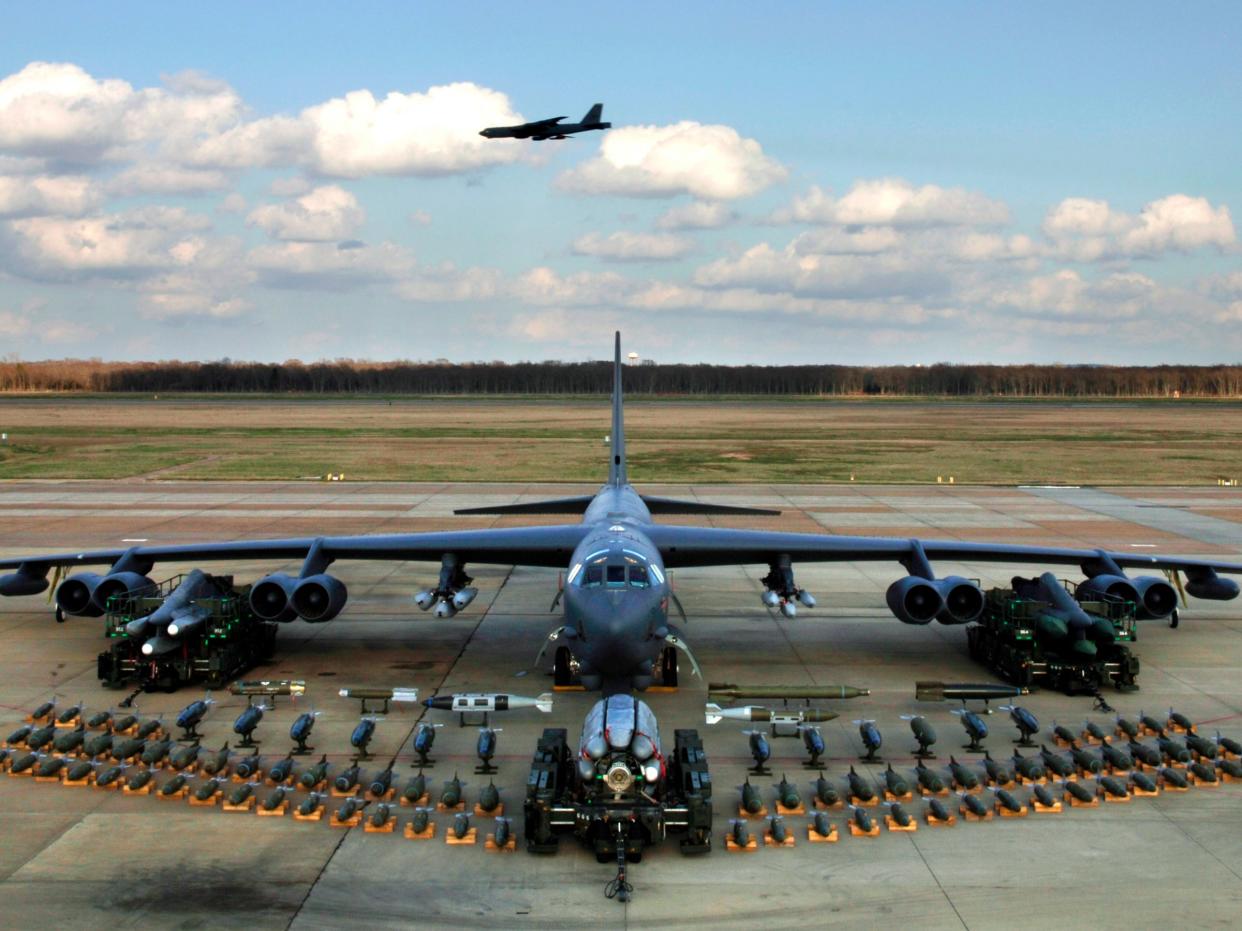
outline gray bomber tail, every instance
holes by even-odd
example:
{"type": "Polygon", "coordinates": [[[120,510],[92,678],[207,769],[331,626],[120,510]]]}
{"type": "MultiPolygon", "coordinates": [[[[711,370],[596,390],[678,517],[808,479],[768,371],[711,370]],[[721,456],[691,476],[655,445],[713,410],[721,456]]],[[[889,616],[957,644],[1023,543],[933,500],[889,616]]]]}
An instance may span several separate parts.
{"type": "Polygon", "coordinates": [[[612,399],[611,457],[609,471],[609,484],[617,486],[628,484],[625,453],[622,378],[621,335],[617,330],[615,337],[614,373],[612,399]]]}
{"type": "Polygon", "coordinates": [[[603,103],[597,103],[593,105],[582,119],[580,124],[587,125],[601,122],[603,103]]]}

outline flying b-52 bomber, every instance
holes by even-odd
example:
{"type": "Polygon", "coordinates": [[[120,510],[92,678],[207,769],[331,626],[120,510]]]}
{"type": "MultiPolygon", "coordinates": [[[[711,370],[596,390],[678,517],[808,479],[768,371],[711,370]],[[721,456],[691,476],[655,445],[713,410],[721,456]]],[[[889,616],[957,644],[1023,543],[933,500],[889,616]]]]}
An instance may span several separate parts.
{"type": "Polygon", "coordinates": [[[561,116],[510,126],[484,128],[479,134],[490,139],[505,138],[530,139],[534,141],[563,140],[576,133],[598,130],[605,130],[611,128],[611,122],[601,122],[603,103],[595,103],[578,123],[561,123],[567,117],[561,116]]]}
{"type": "MultiPolygon", "coordinates": [[[[607,482],[593,495],[463,509],[458,514],[560,514],[581,516],[578,522],[547,526],[397,534],[249,540],[35,555],[1,561],[0,595],[33,595],[48,589],[50,569],[73,571],[55,590],[56,605],[67,615],[100,616],[110,598],[153,586],[148,574],[157,563],[242,559],[303,560],[298,576],[273,572],[254,584],[249,595],[252,610],[265,620],[327,622],[339,615],[348,600],[346,584],[326,570],[338,561],[369,560],[439,562],[438,583],[415,594],[416,604],[442,618],[452,617],[478,595],[466,570],[471,563],[567,569],[562,594],[563,622],[548,639],[557,643],[557,668],[576,668],[582,686],[611,694],[650,686],[658,664],[675,658],[674,648],[687,649],[683,635],[670,622],[670,568],[765,564],[763,603],[793,618],[799,604],[812,608],[816,599],[795,582],[795,566],[814,562],[893,561],[908,573],[890,585],[885,599],[894,616],[910,625],[968,623],[980,615],[985,600],[977,583],[959,576],[937,577],[932,560],[1077,565],[1086,577],[1075,589],[1078,599],[1097,599],[1106,594],[1134,602],[1140,618],[1167,618],[1178,604],[1175,589],[1161,576],[1127,576],[1126,568],[1181,571],[1187,577],[1186,592],[1202,599],[1227,600],[1238,596],[1239,584],[1217,573],[1242,574],[1242,564],[1168,556],[1005,544],[814,534],[656,524],[654,517],[669,515],[777,515],[777,511],[657,497],[639,493],[627,480],[620,337],[617,333],[614,355],[611,446],[607,482]],[[101,574],[80,568],[107,565],[101,574]]],[[[1085,638],[1092,634],[1074,612],[1067,612],[1066,637],[1085,638]]],[[[154,638],[170,637],[168,627],[144,632],[154,638]]]]}

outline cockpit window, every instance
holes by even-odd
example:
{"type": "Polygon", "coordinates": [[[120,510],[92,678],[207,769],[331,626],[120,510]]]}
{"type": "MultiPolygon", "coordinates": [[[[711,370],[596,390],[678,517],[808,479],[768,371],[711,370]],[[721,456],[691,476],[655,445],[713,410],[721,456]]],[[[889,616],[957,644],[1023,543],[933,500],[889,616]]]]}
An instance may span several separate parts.
{"type": "Polygon", "coordinates": [[[636,564],[629,567],[629,584],[634,587],[644,588],[649,586],[647,567],[640,564],[636,564]]]}
{"type": "Polygon", "coordinates": [[[591,565],[586,567],[583,577],[582,586],[588,588],[600,587],[603,583],[603,566],[599,565],[591,565]]]}
{"type": "Polygon", "coordinates": [[[609,565],[606,567],[607,575],[607,587],[611,588],[624,586],[626,580],[625,565],[609,565]]]}

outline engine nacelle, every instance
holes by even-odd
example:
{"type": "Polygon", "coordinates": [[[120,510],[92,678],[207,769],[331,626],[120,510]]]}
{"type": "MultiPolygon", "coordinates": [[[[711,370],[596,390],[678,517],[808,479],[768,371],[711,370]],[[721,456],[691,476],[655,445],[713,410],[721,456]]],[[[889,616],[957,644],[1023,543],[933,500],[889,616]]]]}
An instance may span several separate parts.
{"type": "Polygon", "coordinates": [[[56,604],[65,615],[97,617],[103,615],[103,610],[95,604],[94,593],[104,578],[96,573],[83,572],[73,575],[61,582],[56,591],[55,596],[56,604]]]}
{"type": "Polygon", "coordinates": [[[1137,607],[1140,603],[1138,592],[1132,581],[1128,577],[1113,575],[1098,575],[1084,581],[1078,585],[1075,591],[1075,596],[1079,602],[1085,601],[1100,600],[1104,595],[1135,603],[1137,607]]]}
{"type": "Polygon", "coordinates": [[[893,614],[904,623],[920,625],[928,624],[945,609],[944,598],[934,582],[915,576],[908,576],[894,582],[886,591],[886,601],[893,614]]]}
{"type": "Polygon", "coordinates": [[[257,616],[264,620],[286,622],[293,620],[297,615],[290,604],[290,598],[299,581],[283,573],[276,573],[265,577],[257,582],[251,589],[249,600],[251,608],[257,616]]]}
{"type": "Polygon", "coordinates": [[[1114,575],[1099,575],[1080,583],[1076,590],[1076,598],[1080,601],[1088,601],[1106,595],[1133,602],[1136,606],[1136,616],[1141,619],[1162,619],[1169,616],[1177,606],[1177,592],[1167,581],[1159,577],[1147,576],[1132,578],[1114,575]]]}
{"type": "Polygon", "coordinates": [[[290,607],[303,619],[312,623],[320,623],[329,621],[336,617],[346,604],[348,595],[346,585],[338,579],[327,574],[320,574],[299,580],[289,599],[290,607]]]}
{"type": "Polygon", "coordinates": [[[145,589],[154,589],[155,585],[150,578],[138,573],[125,571],[108,574],[102,579],[94,591],[93,600],[96,606],[102,611],[107,609],[109,600],[119,596],[126,596],[135,594],[145,589]]]}
{"type": "Polygon", "coordinates": [[[933,583],[940,592],[944,602],[944,609],[935,617],[940,623],[950,625],[971,623],[980,615],[984,606],[984,596],[978,585],[969,579],[956,576],[950,576],[933,583]]]}
{"type": "MultiPolygon", "coordinates": [[[[1231,600],[1237,597],[1239,593],[1239,584],[1232,579],[1221,578],[1215,571],[1209,568],[1186,569],[1187,581],[1184,588],[1193,597],[1209,600],[1231,600]]],[[[0,590],[3,589],[4,580],[0,580],[0,590]]]]}
{"type": "Polygon", "coordinates": [[[1178,595],[1173,586],[1163,578],[1152,576],[1144,576],[1131,579],[1139,597],[1137,617],[1141,619],[1163,619],[1169,616],[1178,606],[1178,595]]]}

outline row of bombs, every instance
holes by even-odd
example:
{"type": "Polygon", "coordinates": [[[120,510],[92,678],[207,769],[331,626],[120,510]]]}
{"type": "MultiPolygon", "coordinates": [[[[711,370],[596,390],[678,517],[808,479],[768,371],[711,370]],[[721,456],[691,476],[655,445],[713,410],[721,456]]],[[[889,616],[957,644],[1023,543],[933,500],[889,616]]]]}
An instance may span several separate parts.
{"type": "MultiPolygon", "coordinates": [[[[220,803],[225,811],[252,811],[261,816],[284,816],[292,807],[294,820],[319,821],[326,815],[329,798],[341,799],[328,821],[333,827],[352,827],[364,822],[367,832],[392,832],[398,824],[397,807],[414,809],[403,833],[410,839],[428,839],[436,835],[436,826],[430,819],[431,812],[452,813],[454,817],[446,842],[473,845],[477,835],[465,806],[465,783],[456,776],[446,782],[433,809],[430,803],[430,786],[422,771],[410,777],[397,796],[392,766],[366,779],[355,762],[333,777],[326,756],[299,774],[294,773],[290,756],[276,762],[265,773],[257,756],[230,762],[223,750],[203,761],[197,785],[190,786],[195,774],[173,769],[171,777],[156,786],[157,767],[132,768],[124,762],[107,766],[92,759],[74,759],[29,751],[23,754],[7,748],[0,750],[0,770],[11,776],[32,776],[36,781],[120,791],[128,795],[151,795],[162,800],[186,800],[193,807],[213,807],[220,803]],[[265,784],[273,789],[260,802],[256,791],[265,784]],[[296,789],[308,790],[299,799],[296,789]]],[[[493,817],[496,826],[485,842],[489,849],[512,850],[516,845],[498,788],[491,781],[481,789],[473,810],[474,818],[493,817]]]]}
{"type": "MultiPolygon", "coordinates": [[[[1217,732],[1213,739],[1198,734],[1196,725],[1184,715],[1170,709],[1168,720],[1162,721],[1145,714],[1134,720],[1117,715],[1111,733],[1092,720],[1086,720],[1079,731],[1054,722],[1047,732],[1059,746],[1070,748],[1079,767],[1091,770],[1090,757],[1078,744],[1101,745],[1104,765],[1127,770],[1133,766],[1126,752],[1119,749],[1112,741],[1117,738],[1127,742],[1129,751],[1146,765],[1157,766],[1164,760],[1181,765],[1194,761],[1237,760],[1242,754],[1242,744],[1217,732]],[[1141,738],[1156,737],[1156,750],[1140,743],[1141,738]]],[[[921,715],[902,715],[908,722],[918,746],[912,753],[920,759],[935,758],[931,749],[938,739],[931,723],[921,715]]],[[[1034,737],[1042,731],[1038,718],[1027,709],[1019,706],[1004,706],[1019,731],[1018,747],[1036,747],[1034,737]]],[[[819,758],[827,749],[819,727],[803,724],[798,729],[810,758],[805,765],[812,768],[824,768],[819,758]]],[[[883,738],[874,720],[855,720],[865,752],[860,759],[876,762],[883,738]]],[[[962,717],[970,742],[964,749],[975,751],[983,749],[981,741],[989,735],[987,725],[979,715],[966,709],[953,711],[962,717]]],[[[767,774],[764,765],[771,757],[771,746],[764,730],[748,730],[750,753],[755,762],[754,774],[767,774]]],[[[1235,765],[1225,767],[1226,775],[1242,779],[1242,771],[1235,765]]]]}
{"type": "MultiPolygon", "coordinates": [[[[201,750],[196,728],[214,701],[206,697],[191,703],[179,715],[176,723],[184,732],[182,740],[192,742],[178,749],[176,740],[168,736],[161,718],[142,720],[132,713],[117,718],[111,711],[98,712],[87,719],[81,704],[69,707],[56,714],[54,701],[45,702],[30,713],[26,723],[7,736],[4,746],[8,748],[22,747],[37,751],[49,746],[57,753],[77,753],[90,757],[109,756],[118,761],[139,757],[149,765],[171,755],[177,769],[189,768],[201,750]]],[[[233,732],[242,737],[239,748],[254,749],[259,745],[252,735],[263,717],[266,705],[248,705],[234,721],[233,732]]],[[[480,727],[476,748],[480,763],[475,773],[486,774],[499,771],[490,764],[497,750],[499,728],[480,727]]],[[[411,745],[420,766],[431,766],[435,762],[429,757],[439,725],[424,721],[417,724],[411,745]]],[[[307,746],[318,712],[311,711],[300,714],[290,727],[290,738],[297,743],[288,756],[307,754],[312,749],[307,746]]],[[[363,716],[350,734],[350,744],[359,759],[369,759],[368,748],[375,734],[378,717],[363,716]]],[[[503,696],[507,699],[527,701],[518,696],[503,696]]]]}
{"type": "MultiPolygon", "coordinates": [[[[1123,775],[1095,775],[1095,789],[1066,775],[1059,777],[1063,793],[1060,798],[1053,792],[1048,775],[1033,757],[1025,758],[1029,764],[1014,773],[987,759],[989,803],[981,796],[985,787],[973,771],[956,763],[951,768],[957,804],[947,800],[953,793],[933,771],[919,764],[918,779],[925,823],[933,827],[956,825],[958,815],[973,821],[990,821],[994,814],[1004,817],[1023,817],[1030,813],[1062,813],[1063,803],[1073,807],[1098,807],[1101,799],[1110,802],[1128,802],[1135,797],[1155,797],[1163,791],[1187,791],[1191,785],[1213,786],[1219,783],[1213,770],[1207,768],[1208,779],[1169,766],[1158,768],[1155,777],[1138,769],[1123,775]],[[1024,800],[1012,790],[1017,783],[1029,786],[1031,795],[1024,800]]],[[[914,801],[915,794],[909,783],[889,765],[880,794],[851,766],[846,797],[827,777],[819,776],[813,788],[813,816],[807,827],[807,839],[812,842],[835,842],[840,836],[827,811],[849,809],[848,829],[853,836],[879,836],[881,822],[870,809],[881,804],[886,808],[883,820],[891,832],[917,831],[918,821],[902,803],[914,801]]],[[[795,842],[785,818],[808,813],[796,785],[783,778],[776,787],[775,814],[770,814],[759,788],[748,780],[742,785],[737,818],[731,820],[725,846],[732,852],[757,849],[748,822],[767,819],[762,842],[767,846],[793,846],[795,842]]]]}

